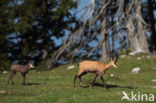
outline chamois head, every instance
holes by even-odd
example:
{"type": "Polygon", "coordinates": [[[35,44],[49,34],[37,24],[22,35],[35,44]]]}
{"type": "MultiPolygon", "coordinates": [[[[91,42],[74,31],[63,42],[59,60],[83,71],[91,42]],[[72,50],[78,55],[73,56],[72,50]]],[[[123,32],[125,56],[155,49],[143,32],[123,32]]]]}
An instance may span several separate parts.
{"type": "Polygon", "coordinates": [[[118,68],[118,64],[117,63],[118,57],[114,60],[111,59],[110,65],[113,67],[118,68]]]}
{"type": "Polygon", "coordinates": [[[32,61],[31,62],[30,60],[28,65],[30,69],[36,68],[35,67],[32,61]]]}

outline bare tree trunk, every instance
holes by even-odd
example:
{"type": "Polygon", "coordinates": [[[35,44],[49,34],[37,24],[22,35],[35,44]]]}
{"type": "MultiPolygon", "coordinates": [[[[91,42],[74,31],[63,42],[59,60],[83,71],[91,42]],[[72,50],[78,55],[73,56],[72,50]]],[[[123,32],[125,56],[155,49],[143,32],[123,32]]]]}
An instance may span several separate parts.
{"type": "Polygon", "coordinates": [[[43,51],[42,59],[45,59],[47,55],[47,52],[45,48],[43,51]]]}
{"type": "Polygon", "coordinates": [[[151,47],[150,48],[153,53],[156,53],[156,34],[155,25],[154,12],[153,14],[154,9],[153,4],[156,2],[154,0],[152,1],[153,0],[148,0],[148,13],[150,18],[151,30],[151,42],[150,40],[151,44],[151,47]]]}
{"type": "Polygon", "coordinates": [[[137,31],[138,35],[137,33],[138,36],[137,36],[139,43],[139,47],[141,48],[137,48],[142,50],[146,53],[149,53],[149,46],[147,40],[147,32],[143,23],[142,22],[143,17],[142,19],[141,8],[141,0],[139,0],[139,2],[138,6],[135,7],[137,7],[136,10],[136,18],[138,22],[137,21],[137,25],[138,33],[137,31]]]}
{"type": "MultiPolygon", "coordinates": [[[[103,41],[102,48],[102,52],[101,56],[100,61],[106,61],[110,60],[110,53],[109,40],[109,36],[107,32],[107,28],[108,20],[106,13],[107,15],[107,9],[104,9],[104,12],[102,16],[101,32],[101,38],[103,41]]],[[[106,3],[106,0],[102,0],[101,2],[106,3]]]]}
{"type": "Polygon", "coordinates": [[[149,53],[149,51],[147,39],[147,35],[146,32],[148,31],[146,31],[142,22],[141,6],[141,0],[137,1],[134,1],[136,6],[136,25],[134,20],[133,22],[133,18],[132,16],[134,15],[130,15],[130,17],[127,25],[129,33],[129,38],[130,46],[133,51],[140,52],[149,53]]]}
{"type": "MultiPolygon", "coordinates": [[[[67,62],[71,61],[72,63],[72,58],[76,57],[76,60],[82,60],[87,57],[91,57],[92,53],[93,55],[92,57],[98,56],[96,55],[97,53],[94,54],[95,51],[99,53],[98,51],[100,47],[102,47],[100,61],[106,61],[110,59],[110,49],[109,34],[110,32],[114,32],[114,34],[112,34],[112,50],[114,50],[115,44],[115,40],[121,40],[121,48],[127,49],[128,45],[129,46],[131,47],[133,51],[139,51],[147,53],[149,53],[147,38],[147,32],[145,23],[142,17],[141,10],[141,0],[118,0],[114,1],[110,0],[100,0],[96,1],[95,2],[95,9],[91,9],[91,10],[95,11],[88,14],[91,15],[87,20],[85,13],[86,15],[88,11],[91,6],[90,5],[85,8],[83,8],[84,12],[81,16],[79,20],[79,25],[76,30],[70,33],[64,41],[62,45],[53,55],[47,62],[48,68],[50,68],[56,64],[57,64],[59,59],[63,56],[67,62]],[[88,50],[88,43],[95,39],[96,35],[99,35],[99,31],[100,31],[101,39],[98,44],[94,47],[90,47],[88,50]],[[113,17],[114,21],[113,25],[109,24],[109,26],[108,27],[109,20],[111,16],[113,17]],[[64,53],[68,53],[68,56],[64,56],[64,53]],[[79,51],[86,51],[83,53],[79,53],[79,51]],[[83,20],[81,19],[86,18],[83,20]],[[78,54],[78,56],[75,55],[78,54]],[[96,4],[97,1],[97,6],[96,4]],[[136,13],[136,18],[135,16],[136,13]],[[98,22],[101,21],[100,23],[98,22]]],[[[153,43],[155,43],[155,39],[153,37],[153,43]]],[[[114,52],[114,56],[115,54],[117,52],[114,52]]]]}
{"type": "MultiPolygon", "coordinates": [[[[111,44],[112,48],[112,54],[113,58],[114,58],[116,54],[115,51],[115,36],[114,38],[115,33],[114,35],[115,29],[112,29],[111,37],[112,41],[112,46],[111,44]]],[[[112,19],[112,25],[113,23],[112,27],[113,26],[115,22],[114,23],[113,17],[111,17],[112,19]]]]}

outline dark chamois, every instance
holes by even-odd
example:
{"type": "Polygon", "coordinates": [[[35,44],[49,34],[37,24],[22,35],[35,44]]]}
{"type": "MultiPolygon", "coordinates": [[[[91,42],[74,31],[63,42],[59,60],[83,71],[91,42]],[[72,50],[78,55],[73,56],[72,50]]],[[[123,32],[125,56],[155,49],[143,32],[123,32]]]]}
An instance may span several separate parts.
{"type": "Polygon", "coordinates": [[[11,71],[11,74],[8,80],[8,85],[11,79],[11,81],[14,86],[14,82],[12,81],[13,77],[16,73],[16,72],[21,73],[21,74],[23,77],[23,85],[25,85],[26,74],[27,74],[29,70],[35,68],[35,67],[32,61],[31,62],[30,60],[28,65],[23,65],[15,64],[11,65],[11,69],[10,67],[11,71]]]}

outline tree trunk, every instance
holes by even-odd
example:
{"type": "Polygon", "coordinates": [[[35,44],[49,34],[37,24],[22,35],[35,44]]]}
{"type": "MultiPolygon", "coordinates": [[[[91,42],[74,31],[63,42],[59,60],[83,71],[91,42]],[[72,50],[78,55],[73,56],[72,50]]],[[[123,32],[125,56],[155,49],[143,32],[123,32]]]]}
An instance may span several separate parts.
{"type": "Polygon", "coordinates": [[[43,51],[42,58],[43,59],[45,59],[47,56],[47,52],[45,48],[43,51]]]}
{"type": "MultiPolygon", "coordinates": [[[[111,44],[112,47],[112,51],[111,56],[114,58],[116,54],[115,49],[115,36],[114,38],[115,33],[114,35],[115,29],[113,27],[111,35],[112,45],[111,44]]],[[[112,17],[112,26],[113,26],[115,22],[114,23],[113,17],[112,15],[111,19],[112,17]]]]}
{"type": "Polygon", "coordinates": [[[155,1],[153,0],[153,3],[152,0],[148,0],[148,14],[150,18],[151,32],[151,42],[150,40],[151,44],[150,48],[153,53],[156,53],[156,34],[155,25],[154,12],[153,13],[154,10],[153,5],[155,1]]]}
{"type": "Polygon", "coordinates": [[[147,32],[144,26],[144,24],[143,24],[141,19],[144,19],[142,18],[141,9],[141,0],[139,0],[139,2],[138,6],[135,7],[137,7],[136,10],[136,18],[138,22],[137,21],[137,25],[138,33],[137,31],[138,35],[137,33],[138,36],[137,36],[139,43],[139,47],[141,48],[137,48],[144,51],[142,52],[149,53],[149,46],[147,40],[147,32]]]}
{"type": "Polygon", "coordinates": [[[135,1],[135,5],[137,5],[136,8],[136,26],[135,28],[135,23],[134,23],[132,15],[130,17],[127,25],[129,33],[129,38],[130,46],[133,51],[140,52],[149,53],[148,43],[147,40],[147,36],[146,32],[147,32],[145,29],[141,19],[142,19],[141,10],[141,0],[137,1],[135,1]],[[138,2],[140,3],[137,3],[138,2]]]}
{"type": "MultiPolygon", "coordinates": [[[[107,28],[108,20],[106,13],[107,15],[107,9],[105,9],[102,15],[102,19],[101,30],[101,38],[103,41],[102,47],[102,51],[100,61],[106,61],[110,60],[110,55],[109,40],[109,36],[107,32],[107,28]]],[[[106,0],[102,0],[101,2],[106,3],[106,0]]]]}

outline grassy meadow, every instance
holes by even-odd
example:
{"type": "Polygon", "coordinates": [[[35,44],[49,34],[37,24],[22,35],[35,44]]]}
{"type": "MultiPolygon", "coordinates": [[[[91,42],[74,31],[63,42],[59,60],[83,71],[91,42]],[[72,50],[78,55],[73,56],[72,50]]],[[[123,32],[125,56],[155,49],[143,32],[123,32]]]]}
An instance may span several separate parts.
{"type": "Polygon", "coordinates": [[[24,87],[22,84],[22,79],[21,75],[17,73],[14,77],[13,81],[14,81],[15,85],[8,85],[7,82],[10,72],[9,72],[5,74],[1,72],[0,73],[0,103],[128,103],[126,102],[130,103],[133,101],[123,100],[121,102],[122,95],[123,97],[122,91],[125,91],[130,97],[132,91],[138,95],[138,91],[141,94],[154,94],[155,96],[154,100],[156,103],[156,82],[152,82],[151,80],[156,80],[156,57],[153,57],[147,58],[147,56],[141,56],[140,55],[131,57],[119,58],[118,65],[119,63],[119,67],[118,69],[114,68],[109,69],[104,76],[104,77],[108,90],[104,90],[101,84],[103,84],[102,83],[99,77],[97,78],[95,86],[91,90],[89,86],[89,85],[92,81],[94,77],[94,74],[88,74],[84,76],[82,76],[83,83],[83,87],[79,87],[79,81],[77,78],[76,83],[76,88],[73,88],[73,78],[76,73],[77,73],[78,69],[76,63],[74,64],[61,65],[57,67],[52,70],[40,72],[38,72],[35,70],[31,70],[26,76],[26,84],[24,87]],[[140,67],[141,71],[137,74],[131,74],[131,70],[135,67],[140,67]],[[75,65],[74,69],[67,70],[67,67],[71,65],[75,65]],[[138,56],[140,57],[141,57],[141,60],[138,60],[138,56]],[[113,77],[110,75],[113,74],[113,77]]]}

